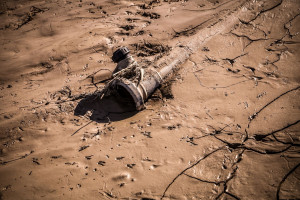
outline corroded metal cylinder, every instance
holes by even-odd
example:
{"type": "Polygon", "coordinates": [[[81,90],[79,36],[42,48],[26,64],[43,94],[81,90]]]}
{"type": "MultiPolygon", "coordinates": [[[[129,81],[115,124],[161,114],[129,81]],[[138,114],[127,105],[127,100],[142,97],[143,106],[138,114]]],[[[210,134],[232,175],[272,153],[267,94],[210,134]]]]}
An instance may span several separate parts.
{"type": "Polygon", "coordinates": [[[115,74],[123,69],[127,68],[129,66],[133,63],[135,62],[135,61],[131,55],[129,49],[126,47],[122,47],[120,48],[114,52],[112,58],[113,62],[117,63],[117,65],[114,71],[113,70],[113,74],[115,74]]]}
{"type": "Polygon", "coordinates": [[[136,106],[136,110],[140,110],[144,107],[144,103],[153,93],[160,85],[162,83],[163,79],[159,72],[155,71],[156,70],[151,70],[150,76],[148,76],[143,80],[137,83],[132,82],[126,79],[121,79],[116,82],[116,85],[119,89],[120,87],[127,91],[131,96],[136,106]]]}

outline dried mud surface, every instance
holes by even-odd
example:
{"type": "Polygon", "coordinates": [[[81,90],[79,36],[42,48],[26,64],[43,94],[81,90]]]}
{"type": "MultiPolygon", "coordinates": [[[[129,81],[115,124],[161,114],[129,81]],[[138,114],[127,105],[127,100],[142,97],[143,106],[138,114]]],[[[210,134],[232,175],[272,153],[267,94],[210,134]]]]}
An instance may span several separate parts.
{"type": "Polygon", "coordinates": [[[231,0],[174,0],[141,0],[127,1],[119,0],[95,1],[91,0],[0,1],[0,40],[1,44],[0,61],[0,142],[0,199],[300,199],[300,111],[300,69],[300,4],[298,0],[265,0],[255,1],[231,0]],[[166,81],[149,99],[144,110],[136,112],[130,103],[113,96],[100,100],[96,93],[105,85],[100,81],[115,68],[115,64],[111,61],[112,51],[121,46],[128,46],[136,60],[143,66],[161,68],[181,54],[179,49],[189,49],[197,37],[201,38],[186,61],[178,66],[175,74],[166,81]]]}

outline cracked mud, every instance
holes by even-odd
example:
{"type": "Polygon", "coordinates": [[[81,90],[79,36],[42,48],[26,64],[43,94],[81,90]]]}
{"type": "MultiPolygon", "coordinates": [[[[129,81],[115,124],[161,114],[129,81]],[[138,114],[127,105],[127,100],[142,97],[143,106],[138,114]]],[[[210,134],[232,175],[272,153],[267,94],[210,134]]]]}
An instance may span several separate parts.
{"type": "Polygon", "coordinates": [[[0,69],[0,120],[0,199],[226,199],[300,199],[300,169],[300,68],[300,5],[298,0],[263,0],[257,1],[235,0],[184,0],[91,1],[80,0],[56,1],[50,0],[45,2],[21,0],[17,3],[10,1],[0,2],[0,32],[1,36],[0,69]],[[111,59],[113,51],[120,46],[128,46],[136,60],[145,68],[152,66],[158,69],[172,62],[176,55],[181,58],[183,48],[190,56],[176,68],[176,73],[167,79],[145,104],[146,109],[136,113],[132,104],[118,96],[107,97],[100,100],[97,92],[103,88],[115,66],[111,59]],[[197,47],[193,46],[192,38],[198,38],[197,47]]]}

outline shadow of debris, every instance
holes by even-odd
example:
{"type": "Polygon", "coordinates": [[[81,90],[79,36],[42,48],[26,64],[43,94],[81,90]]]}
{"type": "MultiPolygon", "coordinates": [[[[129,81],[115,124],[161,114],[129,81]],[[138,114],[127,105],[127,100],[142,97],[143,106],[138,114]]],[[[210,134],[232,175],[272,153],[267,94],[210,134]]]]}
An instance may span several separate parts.
{"type": "Polygon", "coordinates": [[[78,116],[82,116],[87,114],[90,115],[90,120],[100,123],[107,123],[111,121],[119,121],[130,117],[134,115],[138,112],[135,107],[135,105],[130,97],[126,96],[121,96],[117,94],[113,95],[111,95],[100,99],[100,97],[96,95],[91,95],[86,97],[80,101],[74,111],[74,115],[78,116]],[[88,113],[90,111],[91,115],[88,113]]]}

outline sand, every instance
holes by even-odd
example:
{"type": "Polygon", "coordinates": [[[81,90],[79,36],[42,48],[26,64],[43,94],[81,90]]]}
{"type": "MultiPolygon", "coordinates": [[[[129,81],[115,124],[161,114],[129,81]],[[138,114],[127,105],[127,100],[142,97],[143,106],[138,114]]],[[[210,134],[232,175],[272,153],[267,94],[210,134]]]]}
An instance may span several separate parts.
{"type": "Polygon", "coordinates": [[[263,0],[257,1],[235,0],[230,1],[220,0],[143,0],[126,1],[122,0],[83,0],[7,1],[0,2],[0,33],[1,39],[0,62],[0,142],[0,199],[246,199],[300,199],[300,125],[300,67],[300,4],[298,0],[263,0]],[[100,100],[97,94],[106,85],[100,81],[110,76],[116,65],[111,60],[112,53],[120,46],[127,46],[138,63],[145,68],[153,67],[160,69],[182,56],[183,49],[191,49],[190,54],[164,82],[148,100],[143,110],[138,112],[119,96],[110,96],[100,100]]]}

